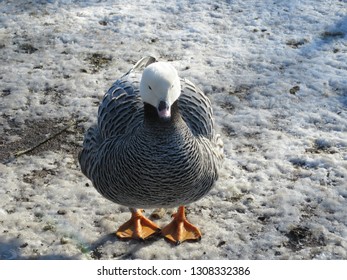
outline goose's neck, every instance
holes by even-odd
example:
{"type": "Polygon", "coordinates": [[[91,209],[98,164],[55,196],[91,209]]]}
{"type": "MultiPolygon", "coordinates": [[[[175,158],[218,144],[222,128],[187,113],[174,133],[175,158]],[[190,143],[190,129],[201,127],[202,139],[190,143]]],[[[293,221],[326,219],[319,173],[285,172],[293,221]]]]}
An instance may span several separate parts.
{"type": "Polygon", "coordinates": [[[170,119],[166,120],[161,119],[158,115],[157,110],[154,106],[150,105],[151,104],[144,103],[144,127],[147,129],[154,129],[160,131],[170,130],[174,129],[174,130],[181,127],[185,127],[185,123],[180,114],[178,106],[178,102],[176,101],[171,107],[171,115],[170,119]]]}

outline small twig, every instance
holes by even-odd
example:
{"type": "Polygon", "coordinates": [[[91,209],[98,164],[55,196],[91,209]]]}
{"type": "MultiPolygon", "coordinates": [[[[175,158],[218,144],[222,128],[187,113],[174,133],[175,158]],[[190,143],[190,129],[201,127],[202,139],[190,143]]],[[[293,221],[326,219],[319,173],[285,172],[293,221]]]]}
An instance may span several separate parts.
{"type": "Polygon", "coordinates": [[[21,156],[30,152],[31,152],[39,147],[44,144],[56,137],[60,135],[67,130],[73,126],[83,121],[84,120],[80,120],[74,119],[75,120],[71,120],[66,126],[56,133],[52,134],[42,141],[37,143],[36,145],[25,150],[16,152],[14,155],[15,158],[17,158],[21,156]]]}

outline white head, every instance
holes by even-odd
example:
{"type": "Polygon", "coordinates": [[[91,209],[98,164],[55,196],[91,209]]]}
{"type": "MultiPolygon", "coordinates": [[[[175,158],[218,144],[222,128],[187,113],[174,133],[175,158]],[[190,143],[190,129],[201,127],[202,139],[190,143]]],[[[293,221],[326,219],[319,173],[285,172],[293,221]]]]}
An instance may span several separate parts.
{"type": "Polygon", "coordinates": [[[140,84],[140,92],[142,100],[147,103],[157,108],[158,113],[159,117],[163,119],[167,119],[171,117],[171,107],[174,102],[179,98],[181,91],[180,79],[176,70],[173,66],[168,63],[164,62],[157,62],[153,63],[146,67],[143,73],[140,84]]]}

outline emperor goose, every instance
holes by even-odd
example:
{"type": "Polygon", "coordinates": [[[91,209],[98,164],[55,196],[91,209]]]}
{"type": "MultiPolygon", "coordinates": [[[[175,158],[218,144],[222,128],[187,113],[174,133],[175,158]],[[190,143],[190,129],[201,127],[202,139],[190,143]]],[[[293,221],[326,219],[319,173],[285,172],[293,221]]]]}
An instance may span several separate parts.
{"type": "Polygon", "coordinates": [[[187,240],[200,240],[201,234],[199,229],[187,221],[184,206],[200,199],[208,193],[216,182],[223,157],[223,144],[219,136],[215,132],[210,101],[193,83],[185,79],[180,79],[174,67],[166,62],[158,62],[152,57],[144,57],[132,69],[115,82],[105,95],[99,108],[97,124],[88,129],[85,135],[82,152],[78,155],[82,171],[92,182],[97,191],[106,198],[115,203],[129,207],[132,215],[130,220],[121,226],[116,233],[119,238],[134,238],[145,239],[160,231],[165,238],[177,244],[187,240]],[[152,221],[142,214],[144,208],[169,208],[179,206],[171,223],[161,229],[152,221]]]}

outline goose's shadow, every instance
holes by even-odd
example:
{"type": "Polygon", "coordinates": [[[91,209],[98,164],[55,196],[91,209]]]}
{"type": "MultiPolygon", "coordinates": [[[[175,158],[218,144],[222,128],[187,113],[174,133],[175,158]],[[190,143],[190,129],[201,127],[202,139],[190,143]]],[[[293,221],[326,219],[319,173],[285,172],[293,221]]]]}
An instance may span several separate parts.
{"type": "Polygon", "coordinates": [[[151,245],[155,242],[159,241],[162,237],[159,232],[157,235],[151,236],[151,238],[144,240],[130,240],[128,239],[124,240],[120,239],[116,236],[115,232],[113,232],[103,236],[88,246],[88,250],[93,259],[102,259],[102,247],[114,244],[118,242],[124,243],[128,243],[130,249],[125,252],[121,253],[115,252],[111,258],[124,260],[129,259],[134,259],[136,252],[143,248],[151,245]]]}

